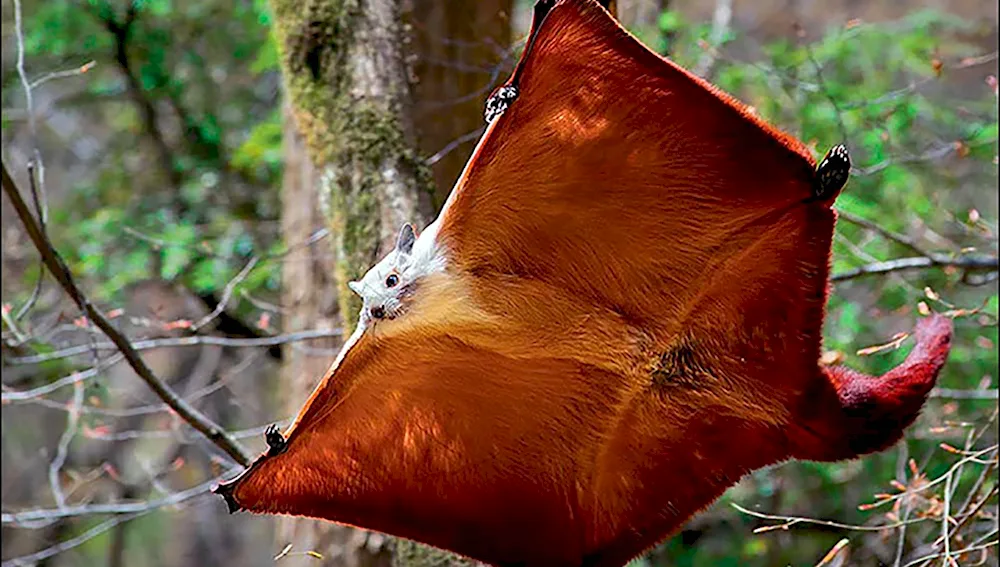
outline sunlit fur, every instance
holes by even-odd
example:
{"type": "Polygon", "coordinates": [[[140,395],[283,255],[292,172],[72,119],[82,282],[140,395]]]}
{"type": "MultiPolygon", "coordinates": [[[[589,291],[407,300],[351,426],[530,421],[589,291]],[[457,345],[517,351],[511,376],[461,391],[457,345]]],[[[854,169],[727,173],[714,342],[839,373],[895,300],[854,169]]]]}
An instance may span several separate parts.
{"type": "Polygon", "coordinates": [[[255,512],[312,516],[418,540],[500,566],[617,567],[663,538],[752,470],[793,458],[827,461],[851,458],[892,445],[916,417],[948,354],[952,322],[939,314],[918,322],[913,350],[903,364],[880,378],[819,364],[836,194],[813,199],[814,161],[802,144],[764,124],[743,106],[643,47],[591,0],[557,0],[521,61],[520,95],[488,127],[439,219],[420,235],[410,258],[388,257],[362,281],[366,306],[399,304],[394,317],[359,326],[288,431],[286,452],[258,460],[243,475],[221,487],[234,506],[255,512]],[[390,268],[402,271],[411,290],[403,296],[379,288],[390,268]]]}

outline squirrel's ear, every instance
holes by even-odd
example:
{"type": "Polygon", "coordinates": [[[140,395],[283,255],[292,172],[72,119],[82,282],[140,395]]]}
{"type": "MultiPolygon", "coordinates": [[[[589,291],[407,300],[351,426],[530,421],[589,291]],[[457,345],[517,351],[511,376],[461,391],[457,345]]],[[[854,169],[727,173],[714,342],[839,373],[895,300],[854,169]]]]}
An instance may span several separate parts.
{"type": "Polygon", "coordinates": [[[360,296],[362,288],[361,283],[357,281],[351,281],[347,283],[349,289],[360,296]]]}
{"type": "Polygon", "coordinates": [[[410,223],[405,223],[400,230],[396,244],[396,249],[401,252],[408,254],[411,253],[416,237],[413,227],[410,223]]]}

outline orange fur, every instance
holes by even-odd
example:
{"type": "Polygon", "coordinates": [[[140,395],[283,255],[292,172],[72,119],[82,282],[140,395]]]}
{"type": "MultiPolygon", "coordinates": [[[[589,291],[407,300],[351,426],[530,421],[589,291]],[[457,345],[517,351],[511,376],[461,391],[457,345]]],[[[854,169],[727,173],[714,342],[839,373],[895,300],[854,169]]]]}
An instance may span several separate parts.
{"type": "Polygon", "coordinates": [[[826,460],[848,458],[892,444],[914,418],[947,355],[950,321],[936,316],[921,323],[909,362],[881,379],[818,366],[833,224],[832,200],[810,201],[815,163],[800,143],[764,124],[732,99],[643,47],[591,0],[560,0],[548,13],[519,65],[519,97],[491,124],[443,212],[438,237],[448,260],[447,269],[421,281],[404,316],[374,324],[346,347],[341,360],[321,382],[287,434],[284,452],[263,458],[221,490],[233,506],[257,512],[313,516],[419,540],[497,565],[616,566],[666,536],[751,470],[793,457],[826,460]]]}

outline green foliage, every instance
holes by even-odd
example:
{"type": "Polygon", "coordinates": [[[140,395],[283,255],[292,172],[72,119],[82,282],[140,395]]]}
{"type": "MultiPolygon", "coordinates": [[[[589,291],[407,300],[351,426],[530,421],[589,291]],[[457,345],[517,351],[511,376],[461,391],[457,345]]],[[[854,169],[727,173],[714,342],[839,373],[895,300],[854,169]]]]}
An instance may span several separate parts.
{"type": "Polygon", "coordinates": [[[266,119],[253,127],[246,139],[233,153],[230,164],[247,175],[263,179],[278,180],[282,166],[282,152],[281,148],[282,132],[282,119],[280,111],[276,109],[270,113],[266,119]]]}
{"type": "MultiPolygon", "coordinates": [[[[130,282],[153,276],[177,280],[200,292],[218,292],[251,257],[278,248],[276,229],[261,231],[256,224],[277,218],[277,190],[282,168],[280,111],[277,106],[278,65],[266,0],[248,3],[142,0],[130,4],[136,13],[126,36],[127,67],[116,55],[117,38],[111,29],[126,25],[126,5],[99,0],[83,3],[67,0],[24,4],[25,57],[34,69],[63,68],[93,59],[98,64],[86,75],[84,100],[105,115],[110,141],[92,175],[76,181],[63,205],[52,211],[51,233],[74,271],[93,283],[88,285],[98,299],[117,301],[119,292],[130,282]],[[169,152],[166,168],[155,151],[158,135],[169,152]],[[156,133],[151,131],[143,105],[154,109],[156,133]],[[178,175],[178,191],[170,191],[167,170],[178,175]],[[133,75],[139,91],[132,90],[127,74],[133,75]]],[[[243,282],[244,289],[277,290],[278,271],[260,266],[243,282]]]]}

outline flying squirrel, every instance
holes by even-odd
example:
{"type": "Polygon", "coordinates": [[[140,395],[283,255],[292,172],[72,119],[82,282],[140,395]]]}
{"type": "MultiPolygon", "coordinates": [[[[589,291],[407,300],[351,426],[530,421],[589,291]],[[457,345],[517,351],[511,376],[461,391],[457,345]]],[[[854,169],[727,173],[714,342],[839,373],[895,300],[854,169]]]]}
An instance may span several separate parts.
{"type": "Polygon", "coordinates": [[[751,471],[791,459],[830,461],[849,459],[890,447],[916,418],[949,354],[952,320],[936,314],[918,320],[907,360],[880,377],[820,363],[836,200],[850,176],[847,147],[836,145],[818,165],[806,145],[771,126],[737,100],[640,44],[596,0],[541,0],[536,3],[529,40],[511,77],[485,105],[488,125],[437,219],[419,234],[403,225],[393,250],[350,288],[364,299],[358,325],[287,431],[267,430],[268,450],[240,475],[215,488],[232,510],[319,518],[412,539],[499,566],[618,567],[666,537],[751,471]]]}

